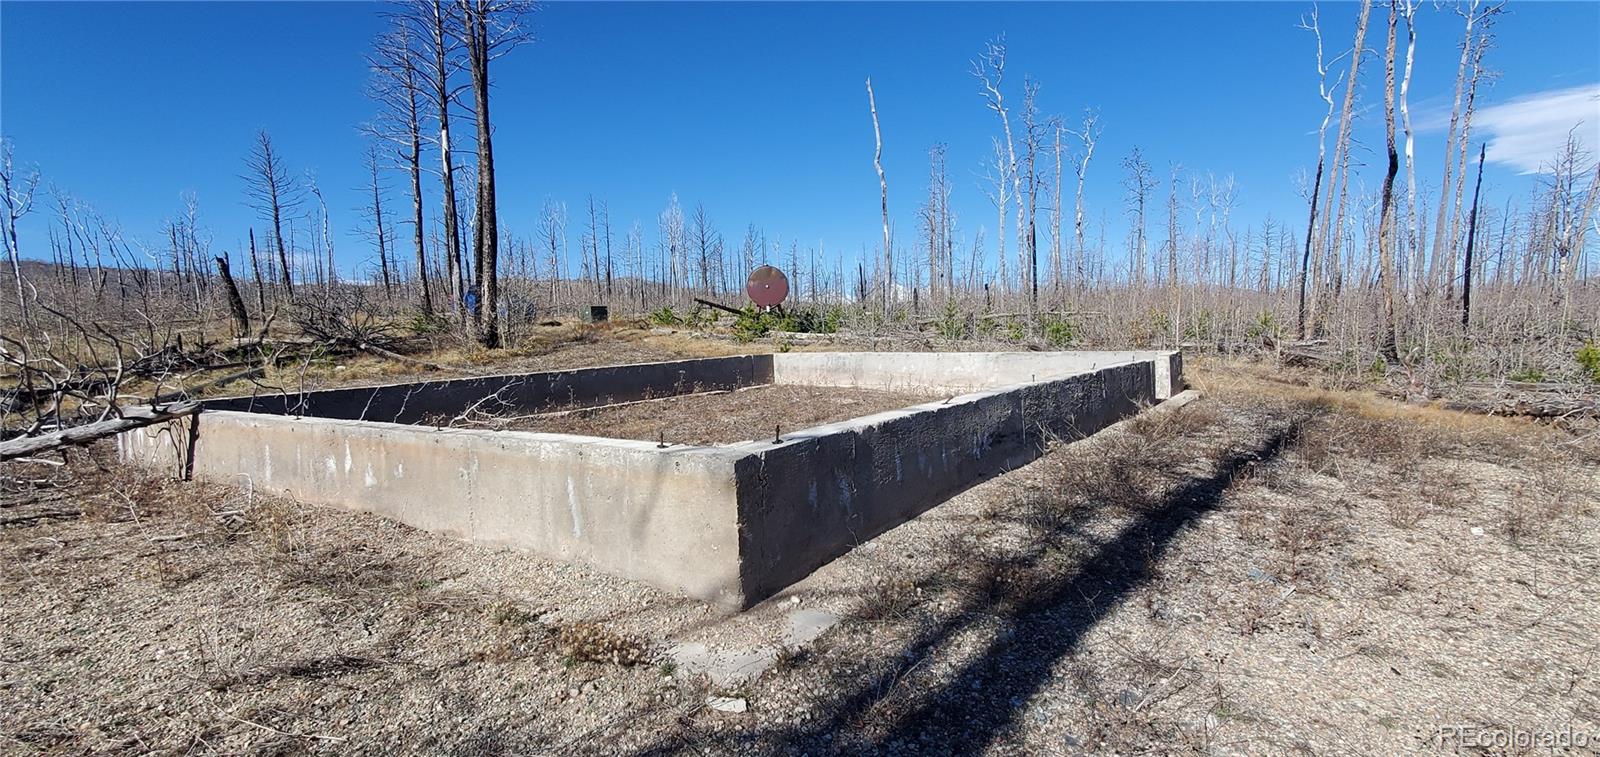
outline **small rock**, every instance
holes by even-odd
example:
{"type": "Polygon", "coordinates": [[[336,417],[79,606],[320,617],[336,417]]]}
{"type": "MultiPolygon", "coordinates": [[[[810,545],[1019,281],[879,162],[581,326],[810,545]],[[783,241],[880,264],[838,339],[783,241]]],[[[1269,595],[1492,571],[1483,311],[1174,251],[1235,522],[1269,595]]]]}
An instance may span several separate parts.
{"type": "Polygon", "coordinates": [[[706,702],[709,707],[717,711],[735,713],[742,713],[746,711],[748,706],[746,699],[742,698],[713,696],[708,698],[706,702]]]}
{"type": "Polygon", "coordinates": [[[1479,527],[1472,527],[1469,532],[1474,536],[1483,536],[1485,532],[1483,528],[1479,527]]]}

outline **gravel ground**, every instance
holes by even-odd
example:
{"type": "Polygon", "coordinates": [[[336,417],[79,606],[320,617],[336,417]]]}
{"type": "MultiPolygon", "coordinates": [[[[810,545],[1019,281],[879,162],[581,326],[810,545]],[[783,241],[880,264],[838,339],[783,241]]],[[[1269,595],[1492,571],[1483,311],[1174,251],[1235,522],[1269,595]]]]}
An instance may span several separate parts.
{"type": "Polygon", "coordinates": [[[787,385],[762,385],[724,392],[703,393],[604,407],[505,419],[494,428],[656,441],[678,444],[713,445],[772,438],[778,430],[790,432],[941,399],[935,396],[854,388],[787,385]]]}
{"type": "Polygon", "coordinates": [[[1150,413],[981,484],[853,551],[766,604],[733,618],[637,584],[521,553],[468,545],[364,515],[314,507],[230,487],[152,479],[80,452],[70,466],[8,465],[0,505],[0,752],[191,752],[729,754],[766,753],[1380,753],[1477,750],[1440,738],[1442,727],[1466,726],[1533,735],[1600,733],[1600,527],[1600,456],[1591,444],[1522,424],[1433,412],[1257,380],[1232,367],[1192,373],[1208,396],[1183,408],[1150,413]],[[734,647],[771,642],[795,607],[839,614],[843,621],[751,682],[718,687],[665,661],[666,646],[687,641],[734,647]],[[711,695],[744,701],[741,714],[707,707],[711,695]]]}

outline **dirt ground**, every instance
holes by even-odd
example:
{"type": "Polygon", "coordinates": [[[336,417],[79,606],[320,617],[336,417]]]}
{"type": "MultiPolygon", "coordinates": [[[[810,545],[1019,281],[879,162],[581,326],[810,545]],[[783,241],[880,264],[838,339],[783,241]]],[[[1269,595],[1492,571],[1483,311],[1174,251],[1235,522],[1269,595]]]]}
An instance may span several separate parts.
{"type": "Polygon", "coordinates": [[[855,550],[764,605],[729,619],[700,604],[569,564],[459,542],[364,515],[304,505],[265,492],[152,478],[80,452],[66,465],[10,464],[0,495],[0,752],[575,754],[925,754],[1542,752],[1472,744],[1600,734],[1600,448],[1589,440],[1518,422],[1469,416],[1296,386],[1262,367],[1195,362],[1189,376],[1206,396],[1181,408],[1159,408],[971,489],[855,550]],[[772,639],[793,607],[836,613],[843,621],[751,682],[722,687],[674,666],[663,651],[678,641],[736,644],[772,639]],[[710,695],[743,699],[745,713],[709,708],[710,695]]]}
{"type": "Polygon", "coordinates": [[[664,442],[670,444],[714,445],[772,438],[776,435],[941,399],[935,396],[854,388],[783,385],[761,385],[732,391],[703,393],[580,410],[488,420],[493,429],[520,430],[664,442]]]}

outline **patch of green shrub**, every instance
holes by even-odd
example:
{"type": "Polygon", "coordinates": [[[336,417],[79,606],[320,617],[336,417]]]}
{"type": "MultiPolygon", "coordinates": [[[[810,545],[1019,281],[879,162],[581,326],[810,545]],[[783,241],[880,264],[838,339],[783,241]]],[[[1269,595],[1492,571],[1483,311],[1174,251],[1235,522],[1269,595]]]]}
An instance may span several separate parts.
{"type": "Polygon", "coordinates": [[[662,326],[675,326],[682,325],[682,319],[669,304],[668,306],[664,306],[660,309],[649,314],[648,318],[651,323],[662,326]]]}
{"type": "Polygon", "coordinates": [[[799,308],[782,312],[770,311],[764,312],[756,310],[754,306],[748,306],[734,318],[733,335],[737,341],[748,342],[764,336],[773,331],[784,332],[829,334],[837,332],[845,316],[843,308],[836,306],[820,309],[799,308]]]}
{"type": "Polygon", "coordinates": [[[1047,317],[1042,323],[1042,333],[1045,340],[1050,346],[1057,348],[1067,348],[1076,342],[1079,336],[1076,326],[1069,320],[1064,318],[1053,318],[1047,317]]]}
{"type": "Polygon", "coordinates": [[[415,335],[428,335],[445,333],[451,330],[451,324],[449,318],[433,313],[419,312],[412,317],[405,327],[415,335]]]}
{"type": "Polygon", "coordinates": [[[953,300],[947,303],[943,315],[935,324],[935,331],[942,337],[952,340],[959,340],[965,338],[967,329],[966,320],[962,315],[953,300]]]}
{"type": "Polygon", "coordinates": [[[1270,311],[1261,311],[1253,323],[1246,328],[1245,335],[1247,339],[1260,343],[1276,342],[1282,339],[1282,325],[1277,322],[1275,317],[1270,311]]]}
{"type": "Polygon", "coordinates": [[[978,335],[986,339],[992,339],[997,332],[999,327],[998,322],[991,318],[977,319],[974,331],[978,335]]]}
{"type": "Polygon", "coordinates": [[[1027,331],[1025,326],[1022,322],[1013,320],[1007,323],[1006,328],[1006,338],[1014,342],[1021,342],[1025,340],[1027,336],[1027,331]]]}
{"type": "Polygon", "coordinates": [[[1594,383],[1600,383],[1600,345],[1593,341],[1587,341],[1576,353],[1577,360],[1589,380],[1594,383]]]}

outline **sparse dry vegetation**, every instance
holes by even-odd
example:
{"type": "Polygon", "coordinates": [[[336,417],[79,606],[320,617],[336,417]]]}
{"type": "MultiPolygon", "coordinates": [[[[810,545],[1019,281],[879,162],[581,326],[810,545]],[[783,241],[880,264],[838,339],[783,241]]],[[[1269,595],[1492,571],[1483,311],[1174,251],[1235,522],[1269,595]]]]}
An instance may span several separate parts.
{"type": "MultiPolygon", "coordinates": [[[[1592,440],[1545,426],[1282,382],[1270,367],[1198,360],[1189,373],[1207,395],[1182,407],[1160,407],[975,488],[838,560],[792,591],[805,606],[837,613],[844,622],[749,683],[721,688],[661,656],[677,639],[778,639],[786,600],[716,622],[696,603],[534,556],[464,545],[367,516],[305,506],[236,484],[175,482],[115,467],[99,451],[7,466],[0,546],[8,556],[0,602],[6,616],[0,731],[17,751],[144,750],[719,752],[915,752],[937,749],[1013,752],[1401,751],[1428,748],[1442,724],[1593,730],[1600,697],[1594,603],[1600,470],[1592,440]],[[706,708],[707,694],[741,696],[751,709],[738,715],[706,708]]],[[[605,360],[605,350],[719,348],[611,334],[561,343],[534,360],[605,360]]]]}
{"type": "Polygon", "coordinates": [[[725,444],[743,441],[771,440],[786,433],[940,399],[934,395],[838,387],[812,387],[793,385],[762,385],[729,391],[705,392],[583,409],[571,409],[531,414],[490,415],[472,420],[474,427],[573,434],[652,441],[662,444],[725,444]]]}

